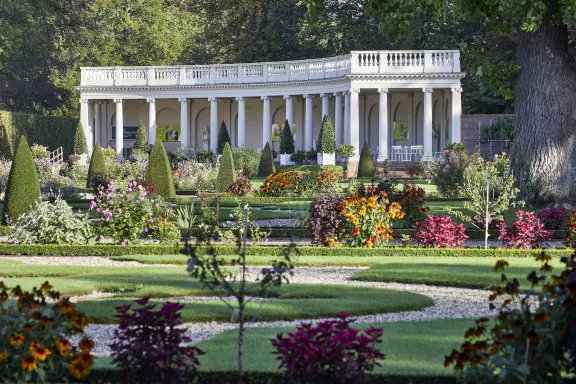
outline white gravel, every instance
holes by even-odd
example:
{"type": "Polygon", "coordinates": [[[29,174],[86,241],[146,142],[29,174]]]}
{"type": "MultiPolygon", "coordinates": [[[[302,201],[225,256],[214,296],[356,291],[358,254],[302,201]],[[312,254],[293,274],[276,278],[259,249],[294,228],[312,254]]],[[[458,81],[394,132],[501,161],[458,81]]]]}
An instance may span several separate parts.
{"type": "Polygon", "coordinates": [[[1,259],[6,259],[19,261],[25,264],[46,265],[77,266],[93,266],[100,267],[98,266],[115,267],[147,267],[147,265],[134,261],[117,261],[111,260],[105,257],[89,256],[83,256],[79,257],[73,256],[2,256],[1,259]]]}

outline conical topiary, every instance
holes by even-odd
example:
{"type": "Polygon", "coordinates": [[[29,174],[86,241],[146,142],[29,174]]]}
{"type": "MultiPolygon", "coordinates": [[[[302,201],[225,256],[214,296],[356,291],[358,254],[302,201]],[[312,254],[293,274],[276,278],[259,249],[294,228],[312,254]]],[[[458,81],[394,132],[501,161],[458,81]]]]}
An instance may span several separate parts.
{"type": "Polygon", "coordinates": [[[215,187],[217,192],[225,192],[231,184],[235,182],[236,176],[233,157],[229,142],[225,144],[221,160],[215,187]]]}
{"type": "Polygon", "coordinates": [[[25,137],[21,136],[14,156],[7,183],[4,202],[3,223],[4,225],[8,224],[8,217],[12,222],[16,222],[19,217],[24,214],[41,201],[41,194],[37,170],[27,141],[25,137]]]}
{"type": "Polygon", "coordinates": [[[336,153],[336,148],[334,128],[333,128],[330,117],[327,114],[324,119],[321,131],[322,133],[320,147],[321,149],[321,153],[332,154],[336,153]]]}
{"type": "Polygon", "coordinates": [[[148,139],[146,129],[144,125],[142,120],[140,120],[134,142],[133,149],[134,150],[136,150],[146,152],[148,151],[148,139]]]}
{"type": "Polygon", "coordinates": [[[217,148],[217,154],[222,154],[226,143],[230,144],[230,137],[225,123],[224,120],[222,120],[218,135],[217,148]]]}
{"type": "Polygon", "coordinates": [[[87,154],[88,152],[87,142],[83,127],[81,122],[79,120],[79,122],[76,129],[74,140],[74,145],[73,150],[74,154],[80,155],[81,154],[87,154]]]}
{"type": "Polygon", "coordinates": [[[283,129],[280,144],[280,154],[293,154],[295,150],[293,134],[288,120],[286,120],[283,129]]]}
{"type": "Polygon", "coordinates": [[[159,195],[163,197],[175,197],[175,188],[173,180],[172,171],[167,154],[161,141],[157,140],[152,150],[148,164],[145,177],[146,181],[155,185],[159,195]]]}
{"type": "Polygon", "coordinates": [[[362,148],[358,168],[358,177],[373,177],[375,172],[374,162],[367,143],[365,142],[362,148]]]}
{"type": "Polygon", "coordinates": [[[329,115],[324,115],[322,119],[322,122],[318,138],[316,145],[316,151],[319,153],[323,152],[322,151],[322,145],[323,131],[325,123],[325,121],[328,116],[329,115]]]}
{"type": "Polygon", "coordinates": [[[258,177],[267,177],[275,172],[275,168],[272,150],[271,149],[269,143],[267,142],[263,151],[262,152],[258,169],[258,177]]]}
{"type": "Polygon", "coordinates": [[[103,183],[106,176],[106,167],[105,158],[101,146],[97,143],[93,151],[89,166],[87,180],[87,188],[96,187],[101,186],[96,184],[103,183]]]}

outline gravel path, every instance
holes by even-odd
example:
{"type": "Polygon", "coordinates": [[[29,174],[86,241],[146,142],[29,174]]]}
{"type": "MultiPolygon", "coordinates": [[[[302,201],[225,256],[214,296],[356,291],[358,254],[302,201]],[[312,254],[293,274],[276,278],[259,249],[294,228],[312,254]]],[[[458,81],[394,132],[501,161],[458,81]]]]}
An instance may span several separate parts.
{"type": "Polygon", "coordinates": [[[93,266],[98,267],[102,266],[121,267],[146,267],[147,265],[134,261],[117,261],[111,260],[105,257],[89,256],[83,256],[79,257],[73,256],[2,256],[1,259],[6,259],[19,261],[25,264],[36,265],[51,265],[74,266],[93,266]]]}

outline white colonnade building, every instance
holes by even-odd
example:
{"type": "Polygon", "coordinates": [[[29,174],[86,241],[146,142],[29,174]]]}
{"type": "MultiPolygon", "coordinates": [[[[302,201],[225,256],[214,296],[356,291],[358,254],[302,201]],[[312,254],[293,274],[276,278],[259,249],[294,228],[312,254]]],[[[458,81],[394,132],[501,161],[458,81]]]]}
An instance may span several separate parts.
{"type": "Polygon", "coordinates": [[[354,145],[356,154],[350,161],[357,161],[363,142],[367,143],[380,162],[389,157],[391,148],[419,146],[425,159],[442,150],[448,142],[461,142],[461,80],[464,75],[460,69],[459,50],[420,51],[354,51],[347,55],[329,58],[267,63],[135,67],[85,67],[81,69],[80,97],[82,121],[90,149],[95,143],[116,148],[117,157],[122,160],[132,146],[138,122],[142,120],[149,131],[149,143],[154,143],[157,137],[163,141],[167,151],[182,146],[216,150],[219,125],[224,121],[228,128],[233,146],[251,145],[260,148],[279,139],[274,130],[287,119],[294,128],[296,149],[312,150],[319,134],[323,116],[330,115],[335,129],[337,147],[342,143],[354,145]]]}

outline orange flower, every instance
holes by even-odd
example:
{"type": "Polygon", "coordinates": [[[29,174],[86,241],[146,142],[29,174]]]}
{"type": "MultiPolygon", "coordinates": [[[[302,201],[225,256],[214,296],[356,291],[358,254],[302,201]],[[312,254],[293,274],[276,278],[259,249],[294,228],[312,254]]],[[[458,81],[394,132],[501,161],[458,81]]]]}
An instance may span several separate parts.
{"type": "Polygon", "coordinates": [[[373,247],[374,244],[373,243],[371,240],[367,240],[365,244],[368,248],[369,248],[373,247]]]}
{"type": "Polygon", "coordinates": [[[79,361],[83,363],[84,365],[89,366],[93,364],[94,360],[94,356],[92,355],[87,351],[83,351],[76,357],[75,361],[79,361]]]}
{"type": "Polygon", "coordinates": [[[351,216],[349,220],[352,224],[357,225],[359,223],[359,219],[355,216],[351,216]]]}
{"type": "Polygon", "coordinates": [[[7,359],[8,357],[9,356],[7,352],[0,352],[0,361],[7,359]]]}
{"type": "Polygon", "coordinates": [[[358,214],[362,216],[366,215],[367,211],[366,207],[364,206],[360,206],[358,210],[358,214]]]}
{"type": "Polygon", "coordinates": [[[61,312],[66,313],[70,312],[72,310],[73,306],[70,302],[68,298],[64,298],[57,303],[58,307],[61,312]]]}
{"type": "Polygon", "coordinates": [[[51,355],[51,351],[47,349],[42,346],[42,345],[38,343],[32,342],[29,348],[32,355],[34,359],[41,361],[45,361],[47,357],[51,355]]]}
{"type": "Polygon", "coordinates": [[[60,355],[64,356],[68,356],[69,352],[70,344],[68,340],[64,338],[60,338],[55,341],[55,345],[56,345],[59,351],[60,355]]]}
{"type": "Polygon", "coordinates": [[[546,321],[548,319],[549,315],[548,313],[544,312],[538,312],[534,317],[535,324],[536,323],[542,323],[546,321]]]}
{"type": "Polygon", "coordinates": [[[72,326],[77,330],[85,329],[84,328],[88,323],[88,318],[85,316],[81,314],[76,314],[72,319],[72,326]]]}
{"type": "Polygon", "coordinates": [[[79,347],[81,351],[90,351],[94,348],[95,344],[94,343],[90,338],[86,337],[82,339],[79,344],[79,347]]]}
{"type": "Polygon", "coordinates": [[[79,380],[81,380],[87,377],[90,371],[88,366],[85,365],[82,361],[76,360],[70,364],[69,370],[73,377],[74,377],[79,380]]]}
{"type": "Polygon", "coordinates": [[[22,369],[29,371],[32,371],[36,369],[37,367],[37,363],[33,356],[28,356],[21,359],[21,365],[22,369]]]}
{"type": "Polygon", "coordinates": [[[327,243],[328,243],[329,248],[330,247],[333,247],[335,243],[335,239],[334,238],[330,238],[327,243]]]}
{"type": "Polygon", "coordinates": [[[50,317],[43,317],[40,319],[40,323],[44,325],[55,325],[56,323],[55,319],[50,317]]]}
{"type": "Polygon", "coordinates": [[[33,329],[33,325],[29,323],[27,323],[22,327],[24,328],[22,328],[24,332],[31,332],[33,329]]]}
{"type": "Polygon", "coordinates": [[[10,344],[14,346],[22,345],[24,341],[25,338],[24,337],[22,334],[18,334],[13,336],[9,339],[10,344]]]}
{"type": "Polygon", "coordinates": [[[360,231],[361,230],[357,227],[354,227],[352,230],[352,234],[355,235],[357,235],[360,231]]]}

